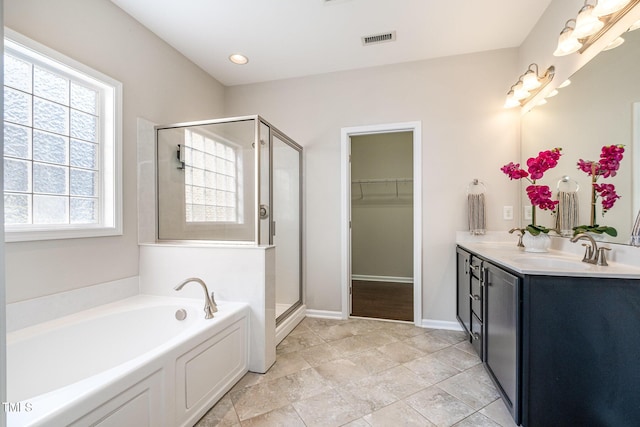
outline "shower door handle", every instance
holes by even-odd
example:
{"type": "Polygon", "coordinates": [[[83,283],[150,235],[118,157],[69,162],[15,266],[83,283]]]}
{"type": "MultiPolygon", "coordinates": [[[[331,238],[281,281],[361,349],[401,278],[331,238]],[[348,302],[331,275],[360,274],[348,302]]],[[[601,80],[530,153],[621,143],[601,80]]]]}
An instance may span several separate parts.
{"type": "Polygon", "coordinates": [[[177,149],[176,156],[178,161],[178,165],[177,169],[184,170],[185,168],[185,157],[184,146],[180,144],[177,145],[177,149]]]}
{"type": "Polygon", "coordinates": [[[267,205],[260,205],[259,212],[259,218],[261,219],[265,219],[269,218],[269,210],[267,205]]]}

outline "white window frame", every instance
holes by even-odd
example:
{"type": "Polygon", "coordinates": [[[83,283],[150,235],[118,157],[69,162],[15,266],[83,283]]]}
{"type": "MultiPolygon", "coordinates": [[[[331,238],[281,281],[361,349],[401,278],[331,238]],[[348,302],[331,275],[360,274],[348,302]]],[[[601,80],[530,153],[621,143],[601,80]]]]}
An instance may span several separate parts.
{"type": "Polygon", "coordinates": [[[122,92],[122,83],[75,60],[5,27],[5,45],[24,55],[38,57],[33,62],[42,62],[54,68],[63,68],[60,74],[67,74],[82,80],[89,80],[95,85],[101,87],[101,100],[98,107],[100,112],[99,165],[99,197],[100,209],[98,222],[91,224],[5,224],[5,242],[11,242],[79,238],[122,235],[122,92]]]}

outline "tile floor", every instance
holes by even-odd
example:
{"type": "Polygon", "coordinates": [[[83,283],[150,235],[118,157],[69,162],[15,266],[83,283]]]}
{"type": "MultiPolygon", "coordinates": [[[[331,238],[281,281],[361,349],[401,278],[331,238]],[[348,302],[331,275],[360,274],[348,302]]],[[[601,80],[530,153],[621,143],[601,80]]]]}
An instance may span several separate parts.
{"type": "Polygon", "coordinates": [[[403,426],[510,427],[515,425],[475,352],[461,332],[419,328],[409,324],[362,319],[336,320],[305,318],[277,348],[277,361],[266,374],[247,373],[198,423],[196,427],[275,426],[367,427],[374,426],[403,426]]]}

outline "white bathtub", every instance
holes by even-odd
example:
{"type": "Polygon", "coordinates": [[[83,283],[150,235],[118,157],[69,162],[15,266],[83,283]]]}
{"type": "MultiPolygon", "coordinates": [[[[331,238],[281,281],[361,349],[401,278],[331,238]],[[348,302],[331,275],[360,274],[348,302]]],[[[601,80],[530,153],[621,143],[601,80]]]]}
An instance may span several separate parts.
{"type": "Polygon", "coordinates": [[[148,296],[136,296],[7,334],[7,366],[8,426],[64,426],[68,425],[135,426],[191,426],[248,371],[248,331],[249,305],[242,303],[221,302],[213,319],[204,319],[203,300],[148,296]],[[187,310],[186,320],[178,321],[175,314],[178,309],[187,310]]]}

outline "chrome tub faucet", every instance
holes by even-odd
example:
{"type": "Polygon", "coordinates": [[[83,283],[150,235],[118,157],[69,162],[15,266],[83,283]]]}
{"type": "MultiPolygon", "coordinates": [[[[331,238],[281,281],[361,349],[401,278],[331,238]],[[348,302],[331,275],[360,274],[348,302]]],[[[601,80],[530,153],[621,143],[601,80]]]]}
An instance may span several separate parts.
{"type": "Polygon", "coordinates": [[[195,282],[200,284],[204,292],[205,296],[205,304],[204,309],[205,315],[205,319],[210,319],[214,317],[213,313],[218,311],[213,292],[209,293],[208,289],[205,283],[202,279],[198,278],[187,278],[178,284],[174,289],[177,291],[181,290],[186,284],[191,282],[195,282]]]}

